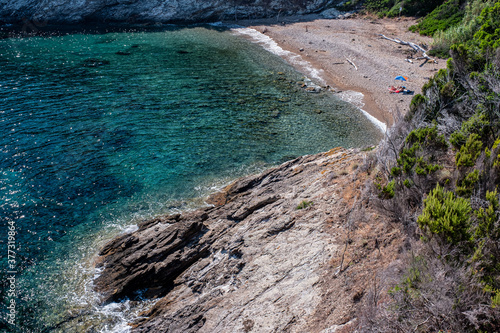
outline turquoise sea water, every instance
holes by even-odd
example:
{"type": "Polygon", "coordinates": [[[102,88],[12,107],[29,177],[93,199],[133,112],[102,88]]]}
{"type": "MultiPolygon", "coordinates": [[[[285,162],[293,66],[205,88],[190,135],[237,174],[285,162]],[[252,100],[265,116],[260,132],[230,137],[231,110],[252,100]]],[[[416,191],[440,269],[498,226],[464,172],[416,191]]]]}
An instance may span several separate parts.
{"type": "Polygon", "coordinates": [[[128,330],[123,324],[149,303],[130,301],[101,307],[92,287],[92,261],[101,246],[115,234],[132,229],[137,222],[155,215],[193,208],[203,204],[203,197],[231,180],[301,155],[325,151],[337,146],[358,147],[377,143],[382,133],[355,108],[337,99],[331,93],[309,94],[299,87],[303,77],[281,59],[231,32],[208,27],[173,27],[162,31],[127,32],[22,38],[0,40],[0,259],[0,274],[2,286],[2,320],[10,319],[8,305],[15,299],[16,327],[2,322],[0,329],[24,332],[70,331],[75,332],[119,332],[128,330]],[[17,232],[10,242],[15,245],[14,252],[8,253],[9,227],[17,232]],[[15,291],[15,297],[9,296],[11,290],[15,291]]]}

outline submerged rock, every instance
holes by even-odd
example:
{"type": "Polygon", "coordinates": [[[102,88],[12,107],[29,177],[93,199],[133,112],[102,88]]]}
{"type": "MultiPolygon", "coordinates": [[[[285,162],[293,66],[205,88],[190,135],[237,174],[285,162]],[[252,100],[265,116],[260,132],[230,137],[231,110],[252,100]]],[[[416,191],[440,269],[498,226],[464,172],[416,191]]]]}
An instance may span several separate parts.
{"type": "Polygon", "coordinates": [[[319,93],[327,89],[327,87],[323,87],[316,84],[311,80],[307,78],[305,78],[303,82],[298,82],[301,83],[302,83],[301,86],[306,92],[311,93],[319,93]]]}

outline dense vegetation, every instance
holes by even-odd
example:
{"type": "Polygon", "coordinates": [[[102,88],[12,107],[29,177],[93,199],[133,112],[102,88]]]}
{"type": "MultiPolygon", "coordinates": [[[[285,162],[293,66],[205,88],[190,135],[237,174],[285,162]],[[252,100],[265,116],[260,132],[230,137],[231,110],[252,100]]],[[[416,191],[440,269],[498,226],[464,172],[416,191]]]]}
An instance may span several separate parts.
{"type": "Polygon", "coordinates": [[[340,9],[346,10],[359,9],[363,12],[372,13],[381,17],[412,16],[420,17],[419,22],[409,29],[424,35],[435,37],[435,42],[429,54],[447,58],[451,45],[456,44],[463,43],[473,38],[474,33],[479,29],[479,17],[484,8],[492,8],[496,0],[426,0],[422,1],[414,0],[350,0],[342,3],[340,9]]]}
{"type": "Polygon", "coordinates": [[[436,8],[424,18],[416,25],[411,27],[411,31],[418,31],[422,34],[432,36],[437,31],[443,31],[451,27],[459,24],[462,20],[465,14],[463,7],[465,0],[447,0],[436,8]]]}
{"type": "MultiPolygon", "coordinates": [[[[381,209],[404,227],[408,236],[408,260],[399,274],[387,271],[386,275],[397,275],[386,299],[375,291],[367,299],[360,317],[359,330],[365,332],[449,332],[498,332],[500,325],[500,201],[498,185],[500,185],[500,1],[487,1],[477,0],[466,3],[461,23],[454,23],[457,31],[465,32],[462,37],[457,34],[441,35],[447,44],[451,55],[446,68],[438,72],[423,88],[423,94],[414,96],[410,113],[399,121],[380,148],[375,201],[381,209]]],[[[433,10],[429,17],[436,17],[433,10]]],[[[449,0],[444,5],[454,2],[449,0]]]]}
{"type": "Polygon", "coordinates": [[[375,13],[382,17],[384,16],[393,17],[400,15],[415,16],[424,16],[432,11],[444,2],[444,0],[363,0],[349,0],[341,4],[342,8],[347,10],[355,8],[360,8],[372,13],[375,13]]]}

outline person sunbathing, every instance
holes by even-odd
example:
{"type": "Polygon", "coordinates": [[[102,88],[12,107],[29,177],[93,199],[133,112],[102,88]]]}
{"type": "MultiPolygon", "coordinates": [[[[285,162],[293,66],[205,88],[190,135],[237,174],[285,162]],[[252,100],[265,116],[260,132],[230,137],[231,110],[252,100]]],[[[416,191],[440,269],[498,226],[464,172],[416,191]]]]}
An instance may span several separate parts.
{"type": "Polygon", "coordinates": [[[405,89],[405,87],[400,86],[398,87],[390,86],[389,90],[391,94],[392,93],[399,93],[404,91],[405,89]]]}
{"type": "Polygon", "coordinates": [[[406,89],[406,87],[404,86],[397,86],[399,87],[390,86],[389,89],[390,93],[399,93],[408,94],[412,95],[414,92],[410,90],[406,89]]]}

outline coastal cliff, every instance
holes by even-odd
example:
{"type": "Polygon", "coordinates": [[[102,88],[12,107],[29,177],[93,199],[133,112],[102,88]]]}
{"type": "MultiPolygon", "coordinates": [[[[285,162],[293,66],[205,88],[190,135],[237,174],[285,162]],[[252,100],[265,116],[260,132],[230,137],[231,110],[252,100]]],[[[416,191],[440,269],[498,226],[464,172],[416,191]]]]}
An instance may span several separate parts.
{"type": "Polygon", "coordinates": [[[373,210],[363,208],[367,204],[359,198],[370,170],[362,166],[367,153],[337,148],[325,153],[301,157],[259,174],[240,179],[208,198],[212,206],[189,212],[157,218],[140,224],[137,231],[117,237],[101,249],[97,265],[102,271],[94,283],[96,290],[104,295],[103,302],[117,301],[126,297],[133,299],[141,292],[142,297],[159,299],[141,321],[132,323],[135,332],[272,332],[333,332],[337,328],[353,324],[355,316],[355,305],[362,299],[372,282],[374,272],[392,262],[400,244],[399,230],[390,230],[373,210]]]}
{"type": "Polygon", "coordinates": [[[84,0],[77,1],[63,0],[8,0],[0,2],[0,22],[17,23],[28,20],[41,24],[82,23],[91,22],[125,22],[129,23],[138,22],[185,22],[189,23],[198,22],[268,17],[280,15],[305,14],[320,11],[328,6],[340,2],[333,0],[297,0],[293,1],[275,0],[260,0],[248,1],[234,0],[230,1],[212,0],[208,1],[178,0],[84,0]]]}

